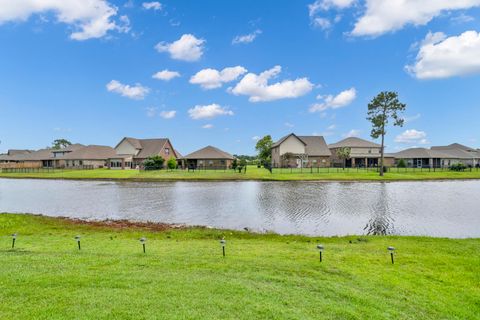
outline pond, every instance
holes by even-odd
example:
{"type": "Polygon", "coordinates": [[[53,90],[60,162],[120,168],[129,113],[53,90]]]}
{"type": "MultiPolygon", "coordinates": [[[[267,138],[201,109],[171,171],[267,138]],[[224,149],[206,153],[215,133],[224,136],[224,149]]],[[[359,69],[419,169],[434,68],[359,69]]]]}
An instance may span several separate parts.
{"type": "Polygon", "coordinates": [[[461,238],[468,237],[480,237],[480,181],[392,182],[385,183],[375,182],[362,183],[328,182],[261,182],[257,181],[233,182],[136,182],[0,179],[0,212],[30,213],[95,220],[118,219],[199,225],[240,230],[247,228],[253,231],[322,236],[379,234],[418,235],[461,238]]]}

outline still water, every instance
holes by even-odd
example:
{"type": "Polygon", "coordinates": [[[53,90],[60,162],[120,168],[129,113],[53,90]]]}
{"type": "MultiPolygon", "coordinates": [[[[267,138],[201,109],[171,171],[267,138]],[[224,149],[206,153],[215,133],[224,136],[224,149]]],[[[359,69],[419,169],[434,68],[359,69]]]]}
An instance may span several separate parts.
{"type": "Polygon", "coordinates": [[[480,237],[480,181],[402,182],[375,183],[297,182],[160,182],[150,183],[85,181],[0,179],[0,212],[29,213],[97,220],[119,219],[200,225],[232,229],[249,229],[262,232],[270,231],[282,234],[322,235],[326,236],[354,234],[358,235],[373,234],[418,235],[461,238],[468,237],[480,237]]]}

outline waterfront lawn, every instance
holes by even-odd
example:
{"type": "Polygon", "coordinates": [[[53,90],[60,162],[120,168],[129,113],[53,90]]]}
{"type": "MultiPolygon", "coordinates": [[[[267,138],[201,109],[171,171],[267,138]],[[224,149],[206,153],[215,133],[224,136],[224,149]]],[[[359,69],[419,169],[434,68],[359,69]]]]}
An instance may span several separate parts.
{"type": "Polygon", "coordinates": [[[311,238],[296,236],[263,235],[197,228],[150,231],[142,227],[118,228],[80,224],[66,220],[26,215],[0,214],[0,319],[475,319],[480,313],[480,255],[480,239],[453,240],[417,237],[399,237],[389,236],[311,238]],[[396,264],[392,266],[386,248],[391,245],[397,248],[396,264]],[[223,259],[218,241],[224,235],[227,240],[227,257],[223,259]],[[315,246],[319,242],[325,245],[324,261],[320,264],[315,246]],[[147,236],[147,253],[143,255],[138,238],[147,236]],[[16,249],[10,249],[12,232],[18,232],[16,249]],[[82,251],[78,251],[73,237],[81,234],[82,251]]]}
{"type": "Polygon", "coordinates": [[[445,170],[443,171],[432,171],[416,169],[393,169],[381,178],[376,171],[361,169],[332,169],[324,168],[317,171],[308,169],[274,169],[273,174],[263,168],[258,168],[255,166],[249,166],[246,173],[239,173],[232,170],[198,170],[194,172],[185,170],[177,170],[171,171],[167,170],[153,171],[123,170],[96,169],[94,170],[59,170],[40,172],[14,173],[0,173],[0,177],[21,178],[71,179],[102,179],[125,180],[147,181],[170,180],[254,180],[277,181],[302,180],[345,180],[384,181],[407,180],[428,180],[451,179],[480,179],[480,170],[474,168],[472,171],[458,172],[445,170]]]}

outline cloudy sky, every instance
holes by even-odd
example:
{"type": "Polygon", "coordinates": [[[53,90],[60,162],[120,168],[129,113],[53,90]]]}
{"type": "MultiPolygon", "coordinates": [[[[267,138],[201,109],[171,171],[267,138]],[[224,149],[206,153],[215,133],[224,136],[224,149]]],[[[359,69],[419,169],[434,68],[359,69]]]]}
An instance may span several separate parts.
{"type": "Polygon", "coordinates": [[[457,142],[474,146],[480,146],[480,0],[419,0],[201,1],[176,1],[144,2],[136,0],[0,0],[0,152],[13,148],[41,148],[62,137],[78,143],[115,145],[123,136],[143,138],[169,137],[180,152],[187,153],[211,143],[232,153],[253,154],[256,139],[270,133],[276,139],[290,132],[305,135],[323,135],[329,144],[348,136],[369,137],[370,125],[365,119],[368,102],[381,90],[398,91],[401,100],[407,104],[406,123],[403,128],[390,128],[386,141],[390,152],[413,146],[428,146],[457,142]]]}

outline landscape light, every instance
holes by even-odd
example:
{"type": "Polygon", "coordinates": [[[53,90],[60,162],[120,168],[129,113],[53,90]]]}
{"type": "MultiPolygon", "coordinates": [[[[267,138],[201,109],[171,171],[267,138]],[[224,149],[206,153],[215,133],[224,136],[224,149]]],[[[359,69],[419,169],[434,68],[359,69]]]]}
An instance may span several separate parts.
{"type": "Polygon", "coordinates": [[[223,256],[224,258],[225,256],[225,251],[226,241],[225,239],[221,239],[220,242],[222,248],[223,256]]]}
{"type": "Polygon", "coordinates": [[[11,235],[12,237],[12,250],[14,248],[17,235],[16,233],[15,233],[11,235]]]}
{"type": "Polygon", "coordinates": [[[81,238],[78,234],[76,237],[75,235],[75,239],[78,245],[78,249],[81,250],[80,238],[81,238]]]}
{"type": "Polygon", "coordinates": [[[322,245],[317,245],[317,249],[319,250],[319,254],[320,262],[322,262],[322,253],[324,249],[324,246],[322,245]]]}
{"type": "Polygon", "coordinates": [[[391,256],[391,261],[393,265],[394,263],[394,254],[395,248],[391,246],[390,245],[387,249],[391,256]]]}
{"type": "Polygon", "coordinates": [[[143,252],[146,253],[146,243],[145,245],[146,241],[146,238],[144,237],[140,238],[139,240],[143,247],[143,252]]]}

